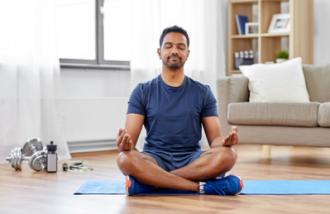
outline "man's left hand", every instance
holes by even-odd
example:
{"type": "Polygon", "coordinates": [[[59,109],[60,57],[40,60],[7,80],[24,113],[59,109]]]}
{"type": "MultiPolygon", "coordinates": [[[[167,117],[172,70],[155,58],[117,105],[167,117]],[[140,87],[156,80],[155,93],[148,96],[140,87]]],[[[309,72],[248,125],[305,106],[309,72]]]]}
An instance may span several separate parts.
{"type": "Polygon", "coordinates": [[[237,127],[232,127],[232,129],[230,133],[223,139],[222,145],[225,146],[229,147],[234,145],[238,144],[238,140],[237,127]]]}

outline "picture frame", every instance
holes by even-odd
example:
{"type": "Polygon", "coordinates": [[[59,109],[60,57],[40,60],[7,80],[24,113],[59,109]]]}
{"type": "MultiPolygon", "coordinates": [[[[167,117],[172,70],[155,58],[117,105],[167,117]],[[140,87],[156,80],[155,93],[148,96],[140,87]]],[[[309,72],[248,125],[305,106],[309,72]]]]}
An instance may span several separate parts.
{"type": "Polygon", "coordinates": [[[257,34],[259,31],[259,23],[255,22],[247,22],[245,25],[245,33],[246,35],[253,34],[257,34]]]}
{"type": "Polygon", "coordinates": [[[290,14],[286,14],[287,13],[283,14],[274,14],[272,17],[272,19],[268,29],[268,33],[288,33],[290,30],[290,14]]]}

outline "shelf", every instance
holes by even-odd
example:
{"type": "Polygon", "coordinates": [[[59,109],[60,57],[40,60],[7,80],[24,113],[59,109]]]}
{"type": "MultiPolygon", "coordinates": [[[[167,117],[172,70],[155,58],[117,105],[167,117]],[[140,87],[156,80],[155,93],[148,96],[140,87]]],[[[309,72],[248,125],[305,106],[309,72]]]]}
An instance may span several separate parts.
{"type": "Polygon", "coordinates": [[[258,0],[232,0],[231,4],[232,3],[234,4],[241,3],[256,3],[254,4],[258,3],[258,0]]]}
{"type": "Polygon", "coordinates": [[[260,1],[267,2],[289,2],[289,0],[262,0],[260,1]]]}
{"type": "MultiPolygon", "coordinates": [[[[288,37],[289,35],[289,33],[262,33],[261,35],[260,33],[260,37],[288,37]]],[[[231,38],[234,39],[246,39],[257,38],[259,37],[259,34],[250,34],[246,35],[232,35],[231,38]]]]}
{"type": "Polygon", "coordinates": [[[232,74],[241,74],[240,70],[234,70],[233,69],[232,74]]]}
{"type": "Polygon", "coordinates": [[[276,37],[289,36],[289,33],[263,33],[262,32],[261,37],[276,37]]]}
{"type": "Polygon", "coordinates": [[[247,35],[234,35],[230,38],[235,39],[245,39],[258,38],[258,34],[249,34],[247,35]]]}
{"type": "Polygon", "coordinates": [[[313,19],[313,0],[228,0],[228,37],[227,60],[227,74],[229,75],[239,73],[239,71],[235,70],[236,65],[235,62],[240,63],[235,58],[235,53],[243,51],[253,51],[254,61],[256,63],[261,63],[271,61],[275,61],[277,52],[283,50],[287,51],[289,54],[289,58],[302,57],[303,63],[307,64],[311,64],[313,59],[313,27],[312,23],[313,19]],[[275,14],[282,14],[280,13],[290,14],[290,32],[280,33],[268,33],[269,25],[270,25],[275,14]],[[240,15],[248,17],[248,22],[253,22],[258,23],[258,27],[257,31],[249,31],[252,32],[257,32],[257,33],[245,35],[238,34],[236,15],[240,15]]]}

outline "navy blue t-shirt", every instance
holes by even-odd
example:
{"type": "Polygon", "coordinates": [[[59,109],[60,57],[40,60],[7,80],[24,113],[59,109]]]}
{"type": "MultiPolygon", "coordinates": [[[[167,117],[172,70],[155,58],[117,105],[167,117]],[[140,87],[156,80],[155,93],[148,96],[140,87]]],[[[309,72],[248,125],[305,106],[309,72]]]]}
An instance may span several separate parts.
{"type": "Polygon", "coordinates": [[[145,116],[144,123],[147,135],[145,139],[144,151],[157,152],[192,152],[200,150],[201,131],[202,129],[201,118],[209,116],[218,116],[216,102],[215,98],[211,91],[209,86],[197,82],[186,76],[182,85],[178,87],[172,87],[166,84],[159,74],[159,76],[145,83],[138,84],[131,94],[128,104],[128,113],[140,114],[145,116]]]}

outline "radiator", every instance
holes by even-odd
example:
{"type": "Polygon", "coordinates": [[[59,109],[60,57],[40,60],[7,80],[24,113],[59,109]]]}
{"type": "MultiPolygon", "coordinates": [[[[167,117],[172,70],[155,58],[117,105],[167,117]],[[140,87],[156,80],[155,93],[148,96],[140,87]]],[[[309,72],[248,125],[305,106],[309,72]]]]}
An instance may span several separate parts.
{"type": "Polygon", "coordinates": [[[63,128],[63,132],[68,143],[68,146],[71,153],[78,152],[98,151],[105,150],[114,149],[116,136],[119,128],[124,127],[127,108],[127,97],[119,97],[117,98],[67,98],[59,100],[58,103],[61,114],[63,128]]]}

